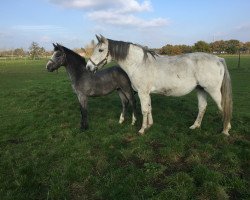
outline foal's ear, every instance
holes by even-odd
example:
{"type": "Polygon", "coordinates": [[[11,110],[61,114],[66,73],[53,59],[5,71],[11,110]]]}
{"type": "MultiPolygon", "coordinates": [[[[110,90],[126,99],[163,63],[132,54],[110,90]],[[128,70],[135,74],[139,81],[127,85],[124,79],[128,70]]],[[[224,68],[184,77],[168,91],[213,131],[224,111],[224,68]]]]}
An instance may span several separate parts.
{"type": "Polygon", "coordinates": [[[52,43],[54,47],[54,51],[57,51],[58,50],[58,46],[56,44],[52,43]]]}
{"type": "Polygon", "coordinates": [[[62,51],[63,53],[64,51],[64,50],[63,46],[57,43],[56,42],[58,50],[62,51]]]}

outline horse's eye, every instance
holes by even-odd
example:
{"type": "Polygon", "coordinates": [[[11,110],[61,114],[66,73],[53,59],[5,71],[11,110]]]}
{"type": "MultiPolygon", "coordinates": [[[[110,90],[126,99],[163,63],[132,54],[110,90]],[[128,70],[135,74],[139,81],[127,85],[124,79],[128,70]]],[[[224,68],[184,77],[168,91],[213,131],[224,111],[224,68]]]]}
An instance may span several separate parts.
{"type": "Polygon", "coordinates": [[[99,52],[103,52],[103,49],[99,49],[99,52]]]}

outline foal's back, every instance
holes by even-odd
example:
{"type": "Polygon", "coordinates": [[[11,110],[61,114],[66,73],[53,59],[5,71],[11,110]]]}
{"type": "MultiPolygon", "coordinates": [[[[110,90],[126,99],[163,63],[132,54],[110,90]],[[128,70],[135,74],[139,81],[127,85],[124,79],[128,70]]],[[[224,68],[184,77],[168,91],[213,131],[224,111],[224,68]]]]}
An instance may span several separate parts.
{"type": "Polygon", "coordinates": [[[113,66],[97,72],[95,74],[91,73],[86,76],[83,76],[80,84],[78,85],[80,86],[82,91],[84,91],[87,96],[100,96],[108,94],[115,90],[119,89],[126,90],[132,90],[130,80],[126,73],[118,66],[113,66]]]}

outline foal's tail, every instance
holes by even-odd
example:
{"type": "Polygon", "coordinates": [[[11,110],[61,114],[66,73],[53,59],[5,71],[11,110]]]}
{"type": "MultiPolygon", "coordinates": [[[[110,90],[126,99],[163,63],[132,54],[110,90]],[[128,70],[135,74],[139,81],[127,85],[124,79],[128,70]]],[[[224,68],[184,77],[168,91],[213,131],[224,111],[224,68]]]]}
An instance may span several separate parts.
{"type": "Polygon", "coordinates": [[[224,66],[225,71],[221,87],[222,100],[221,103],[223,111],[223,124],[224,130],[227,129],[228,126],[231,120],[232,116],[232,109],[233,105],[232,96],[232,91],[231,80],[227,66],[225,60],[222,58],[220,58],[220,60],[224,66]]]}

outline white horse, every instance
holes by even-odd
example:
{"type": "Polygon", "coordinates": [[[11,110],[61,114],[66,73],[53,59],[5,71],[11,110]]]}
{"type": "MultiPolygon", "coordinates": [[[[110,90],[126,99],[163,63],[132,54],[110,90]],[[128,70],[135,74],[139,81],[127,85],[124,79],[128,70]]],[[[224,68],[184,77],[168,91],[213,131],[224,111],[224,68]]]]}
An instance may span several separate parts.
{"type": "Polygon", "coordinates": [[[86,66],[88,70],[95,71],[101,68],[113,59],[119,64],[128,75],[131,81],[133,87],[138,93],[140,99],[143,118],[142,126],[138,133],[144,134],[145,130],[153,124],[151,100],[150,93],[156,93],[168,96],[182,96],[187,94],[196,88],[198,99],[198,115],[194,123],[190,128],[191,129],[200,128],[207,104],[206,98],[208,93],[216,103],[223,116],[223,133],[228,136],[231,126],[230,122],[232,113],[232,93],[230,76],[224,59],[207,53],[193,53],[176,56],[159,56],[152,51],[139,45],[126,42],[110,40],[102,36],[96,36],[99,43],[97,44],[91,57],[88,61],[86,66]]]}

